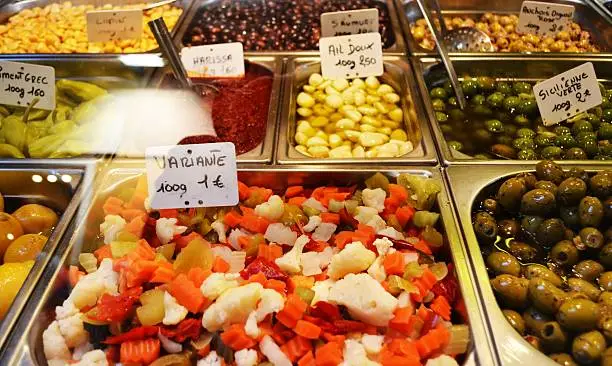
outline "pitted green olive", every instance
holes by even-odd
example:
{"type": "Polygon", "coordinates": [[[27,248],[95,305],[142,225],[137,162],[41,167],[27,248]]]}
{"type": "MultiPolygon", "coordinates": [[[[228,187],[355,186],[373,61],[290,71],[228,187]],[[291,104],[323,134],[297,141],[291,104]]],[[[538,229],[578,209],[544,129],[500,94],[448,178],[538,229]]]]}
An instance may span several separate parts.
{"type": "Polygon", "coordinates": [[[528,281],[528,296],[534,306],[541,311],[550,314],[555,314],[567,296],[565,292],[552,284],[552,283],[544,279],[535,277],[528,281]]]}
{"type": "Polygon", "coordinates": [[[509,243],[509,252],[516,257],[519,261],[524,262],[532,262],[537,256],[538,252],[536,248],[525,243],[514,240],[509,243]]]}
{"type": "Polygon", "coordinates": [[[603,266],[599,263],[593,260],[583,260],[575,265],[573,268],[573,272],[577,275],[576,276],[590,282],[594,282],[596,278],[598,278],[604,271],[603,266]]]}
{"type": "Polygon", "coordinates": [[[500,187],[498,191],[497,198],[498,202],[507,210],[513,211],[517,209],[521,202],[522,197],[526,192],[527,190],[525,182],[523,179],[515,178],[510,178],[503,183],[500,187]]]}
{"type": "Polygon", "coordinates": [[[529,279],[536,278],[541,278],[546,280],[553,284],[554,286],[559,287],[563,286],[563,281],[561,277],[546,267],[542,265],[538,264],[533,264],[525,267],[524,274],[525,278],[529,279]]]}
{"type": "Polygon", "coordinates": [[[558,185],[564,180],[564,171],[559,165],[552,161],[548,160],[544,160],[536,164],[536,176],[541,180],[545,180],[550,181],[558,185]]]}
{"type": "Polygon", "coordinates": [[[512,219],[505,219],[498,222],[498,234],[503,237],[512,238],[518,235],[520,228],[520,224],[516,220],[512,219]]]}
{"type": "Polygon", "coordinates": [[[604,238],[602,233],[597,229],[593,227],[585,227],[579,231],[579,236],[582,244],[589,248],[597,249],[601,248],[604,244],[604,238]]]}
{"type": "Polygon", "coordinates": [[[523,309],[528,303],[527,299],[529,280],[506,274],[502,274],[491,280],[491,284],[496,293],[504,304],[513,309],[523,309]]]}
{"type": "Polygon", "coordinates": [[[474,219],[474,230],[478,238],[486,242],[491,242],[495,240],[497,236],[497,224],[494,218],[489,214],[485,212],[478,212],[474,219]]]}
{"type": "Polygon", "coordinates": [[[498,251],[492,253],[488,256],[486,261],[489,268],[497,275],[504,274],[508,274],[514,276],[519,276],[521,271],[521,266],[518,260],[512,255],[505,252],[498,251]]]}
{"type": "Polygon", "coordinates": [[[606,342],[604,336],[598,331],[591,331],[579,335],[574,338],[572,345],[572,354],[575,360],[580,363],[589,364],[597,362],[602,356],[606,348],[606,342]]]}
{"type": "Polygon", "coordinates": [[[536,232],[536,240],[542,245],[546,247],[551,247],[556,243],[564,239],[565,233],[565,227],[562,220],[555,218],[545,220],[537,229],[536,232]]]}
{"type": "Polygon", "coordinates": [[[601,290],[591,283],[582,279],[573,277],[573,278],[568,279],[568,287],[570,291],[574,291],[584,293],[587,297],[593,301],[597,301],[600,295],[601,290]]]}
{"type": "Polygon", "coordinates": [[[559,352],[565,349],[568,342],[569,337],[566,331],[562,328],[558,322],[554,321],[550,321],[545,323],[544,323],[540,330],[539,336],[542,342],[543,348],[548,352],[559,352]]]}
{"type": "Polygon", "coordinates": [[[559,308],[556,317],[560,324],[565,328],[576,331],[587,331],[595,328],[599,316],[600,306],[598,303],[585,299],[569,299],[562,304],[559,308]]]}
{"type": "Polygon", "coordinates": [[[612,291],[612,272],[608,271],[601,274],[597,280],[598,283],[601,289],[605,291],[612,291]]]}
{"type": "Polygon", "coordinates": [[[530,333],[535,334],[539,334],[543,325],[550,321],[554,320],[551,315],[544,313],[534,307],[530,307],[523,312],[523,318],[525,325],[526,330],[530,333]]]}
{"type": "Polygon", "coordinates": [[[565,366],[578,366],[578,365],[569,354],[565,353],[556,353],[554,354],[550,354],[549,357],[558,364],[565,366]]]}
{"type": "Polygon", "coordinates": [[[596,197],[592,197],[586,196],[580,201],[579,206],[579,214],[580,222],[583,227],[591,226],[592,227],[598,227],[600,224],[603,218],[604,211],[602,202],[596,197]]]}
{"type": "Polygon", "coordinates": [[[557,195],[557,199],[559,203],[565,206],[571,206],[579,204],[580,200],[586,195],[587,189],[587,185],[583,180],[578,178],[571,177],[564,180],[558,187],[557,195]]]}
{"type": "Polygon", "coordinates": [[[548,190],[537,188],[527,192],[522,196],[521,203],[521,213],[528,215],[548,216],[556,207],[555,195],[548,190]]]}
{"type": "Polygon", "coordinates": [[[508,321],[512,326],[519,334],[524,335],[525,331],[525,322],[522,316],[517,312],[513,310],[507,309],[506,309],[502,311],[504,315],[508,321]]]}
{"type": "Polygon", "coordinates": [[[575,265],[578,261],[580,257],[578,250],[572,242],[568,240],[562,240],[555,244],[550,252],[550,256],[553,262],[560,266],[568,267],[575,265]]]}

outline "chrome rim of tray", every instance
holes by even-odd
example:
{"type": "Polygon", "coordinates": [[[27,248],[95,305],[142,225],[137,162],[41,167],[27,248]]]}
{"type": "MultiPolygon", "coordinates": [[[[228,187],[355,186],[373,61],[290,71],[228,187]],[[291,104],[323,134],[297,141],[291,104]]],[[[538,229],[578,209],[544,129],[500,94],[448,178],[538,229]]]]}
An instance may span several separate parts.
{"type": "MultiPolygon", "coordinates": [[[[612,56],[612,14],[602,9],[603,5],[595,4],[598,0],[558,0],[553,2],[575,6],[575,13],[574,18],[577,23],[592,34],[596,43],[604,52],[598,53],[585,53],[580,55],[595,57],[599,55],[603,57],[612,56]]],[[[451,0],[440,0],[440,6],[444,15],[470,16],[476,19],[486,12],[506,14],[519,14],[523,0],[516,0],[497,2],[482,0],[455,1],[451,0]]],[[[407,49],[410,55],[417,56],[431,56],[436,55],[436,49],[428,50],[421,47],[412,36],[410,29],[412,23],[422,16],[414,0],[395,0],[399,18],[407,49]]],[[[530,57],[571,57],[577,54],[559,52],[553,53],[536,52],[532,53],[508,52],[501,52],[465,53],[451,52],[450,56],[467,56],[474,57],[478,56],[517,57],[525,56],[530,57]]]]}
{"type": "MultiPolygon", "coordinates": [[[[66,284],[60,275],[66,272],[68,266],[78,261],[78,254],[83,250],[94,250],[85,246],[92,241],[88,235],[97,235],[97,228],[102,218],[100,208],[108,194],[127,182],[144,173],[143,163],[132,160],[110,167],[100,174],[98,188],[91,205],[83,209],[83,215],[79,214],[75,222],[79,224],[72,236],[66,235],[59,245],[56,258],[51,265],[47,267],[34,291],[36,300],[28,303],[23,316],[15,328],[1,358],[7,364],[44,364],[45,358],[42,348],[42,333],[51,321],[48,317],[53,314],[53,307],[64,300],[56,295],[66,284]],[[95,230],[87,230],[95,226],[95,230]]],[[[322,168],[312,166],[295,168],[285,167],[274,168],[262,167],[239,168],[239,178],[249,184],[266,185],[280,189],[290,184],[323,184],[333,182],[337,184],[353,184],[362,181],[372,174],[379,171],[391,177],[397,176],[401,172],[436,178],[441,184],[442,190],[437,199],[437,205],[441,215],[443,228],[447,237],[460,288],[466,303],[472,340],[472,344],[465,365],[493,365],[492,349],[485,341],[484,322],[470,275],[465,249],[457,229],[450,201],[443,179],[437,167],[403,167],[380,169],[364,166],[356,170],[330,167],[322,168]]]]}
{"type": "MultiPolygon", "coordinates": [[[[12,1],[0,2],[0,24],[5,24],[11,16],[15,15],[23,10],[38,7],[43,7],[55,3],[60,3],[59,1],[47,0],[24,0],[20,1],[12,1]]],[[[50,56],[57,55],[63,57],[78,57],[93,58],[93,59],[126,54],[104,53],[75,53],[69,54],[52,53],[48,54],[0,54],[1,57],[16,55],[29,57],[36,56],[50,56]]],[[[171,5],[179,7],[183,10],[175,26],[170,33],[174,37],[177,33],[178,29],[186,19],[188,13],[195,0],[177,0],[171,5]]],[[[90,4],[92,1],[84,0],[72,0],[73,5],[90,4]]],[[[145,0],[127,0],[121,2],[121,4],[140,3],[145,3],[145,0]]],[[[131,54],[136,55],[150,54],[159,52],[158,48],[148,51],[131,54]]]]}
{"type": "MultiPolygon", "coordinates": [[[[53,194],[53,199],[64,205],[59,221],[50,236],[37,258],[27,277],[4,318],[0,323],[0,350],[15,330],[16,323],[23,315],[24,308],[37,300],[33,295],[35,286],[39,283],[45,269],[55,259],[54,254],[64,234],[68,232],[69,225],[84,197],[95,172],[95,161],[83,159],[79,160],[61,161],[46,160],[34,161],[12,160],[0,160],[0,176],[6,175],[1,180],[0,186],[19,184],[19,187],[13,190],[11,195],[19,196],[20,195],[27,196],[48,190],[44,198],[49,198],[49,193],[53,194]],[[41,178],[40,182],[34,181],[35,174],[41,178]],[[11,183],[12,179],[19,179],[19,183],[11,183]],[[31,189],[31,192],[22,192],[27,189],[31,189]],[[52,175],[55,179],[49,179],[52,175]],[[61,188],[56,184],[62,184],[61,188]],[[53,189],[54,184],[57,188],[53,189]]],[[[41,203],[42,199],[29,197],[28,201],[41,203]]]]}
{"type": "MultiPolygon", "coordinates": [[[[526,364],[555,365],[557,364],[543,353],[538,351],[520,336],[508,322],[502,312],[497,302],[489,281],[489,277],[477,238],[472,227],[472,206],[479,193],[490,185],[503,179],[522,172],[534,172],[534,164],[509,165],[501,165],[477,166],[457,165],[444,168],[444,175],[454,203],[456,221],[459,231],[463,236],[463,240],[466,245],[467,253],[474,280],[475,292],[480,297],[479,301],[486,316],[487,328],[502,366],[517,366],[526,364]]],[[[565,168],[577,166],[590,172],[603,169],[602,167],[590,164],[574,164],[566,162],[557,162],[565,168]]]]}
{"type": "Polygon", "coordinates": [[[307,82],[310,73],[320,72],[319,57],[295,57],[288,60],[285,75],[282,110],[280,116],[276,160],[278,164],[392,164],[416,164],[433,165],[437,164],[437,157],[434,144],[416,86],[410,64],[402,57],[396,56],[384,56],[385,72],[381,79],[393,86],[397,90],[401,90],[402,102],[402,109],[404,113],[404,127],[409,137],[413,136],[412,141],[414,148],[412,152],[401,157],[364,159],[350,158],[344,159],[322,158],[312,158],[302,154],[295,149],[294,135],[296,126],[296,97],[300,87],[307,82]]]}
{"type": "MultiPolygon", "coordinates": [[[[452,57],[453,64],[459,76],[466,74],[473,76],[485,75],[502,79],[533,81],[543,80],[587,62],[592,62],[599,80],[603,82],[612,82],[612,59],[604,57],[570,57],[549,59],[540,57],[511,57],[503,58],[484,56],[477,57],[452,57]]],[[[521,165],[529,162],[533,164],[542,159],[534,160],[506,160],[502,159],[480,160],[450,149],[435,117],[435,112],[432,107],[426,75],[430,67],[440,63],[438,58],[422,57],[412,57],[411,59],[420,93],[439,153],[440,161],[445,165],[465,164],[476,165],[491,165],[502,164],[521,165]]],[[[594,165],[609,166],[611,161],[583,160],[561,160],[559,161],[577,165],[594,165]]]]}
{"type": "MultiPolygon", "coordinates": [[[[396,55],[406,55],[406,47],[399,21],[396,15],[398,12],[394,0],[378,0],[384,2],[388,9],[391,28],[388,28],[393,35],[395,40],[394,44],[390,47],[382,50],[385,54],[396,55]]],[[[181,24],[173,38],[175,43],[179,49],[183,47],[183,39],[190,27],[198,10],[205,6],[209,5],[219,0],[206,0],[198,4],[194,4],[189,10],[187,18],[181,24]]],[[[245,49],[245,53],[277,55],[289,56],[294,55],[302,55],[306,56],[319,54],[319,50],[293,51],[279,51],[275,50],[265,51],[251,51],[245,49]]]]}
{"type": "MultiPolygon", "coordinates": [[[[245,60],[262,66],[269,70],[273,75],[273,79],[268,110],[268,116],[266,128],[266,133],[263,140],[257,147],[250,151],[236,157],[238,163],[249,163],[266,164],[272,162],[275,151],[275,141],[279,111],[280,109],[279,103],[281,99],[283,69],[284,63],[284,58],[277,56],[256,55],[253,53],[245,53],[245,60]]],[[[151,87],[159,89],[165,78],[170,75],[170,71],[166,68],[157,70],[153,76],[150,85],[151,87]]]]}

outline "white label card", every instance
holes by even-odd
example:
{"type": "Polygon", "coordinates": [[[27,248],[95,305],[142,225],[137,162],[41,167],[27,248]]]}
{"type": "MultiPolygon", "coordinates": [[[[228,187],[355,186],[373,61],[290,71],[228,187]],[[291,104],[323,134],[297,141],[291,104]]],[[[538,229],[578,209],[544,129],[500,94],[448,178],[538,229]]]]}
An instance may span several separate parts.
{"type": "Polygon", "coordinates": [[[235,147],[233,143],[217,143],[148,147],[145,152],[149,195],[151,199],[151,207],[155,209],[176,208],[229,206],[235,205],[239,202],[235,147]]]}
{"type": "Polygon", "coordinates": [[[374,8],[370,9],[366,9],[349,11],[344,11],[325,13],[321,14],[321,37],[333,37],[337,36],[370,33],[377,33],[379,30],[379,14],[378,9],[374,8]]]}
{"type": "Polygon", "coordinates": [[[55,109],[55,69],[52,67],[18,62],[0,61],[0,104],[4,104],[16,106],[27,107],[37,97],[38,101],[35,105],[36,109],[52,110],[55,109]]]}
{"type": "Polygon", "coordinates": [[[521,33],[529,33],[541,36],[550,36],[554,37],[557,33],[564,30],[568,30],[574,15],[575,7],[572,5],[568,5],[534,1],[523,1],[517,27],[517,31],[521,33]]]}
{"type": "Polygon", "coordinates": [[[237,42],[229,43],[190,47],[186,47],[181,50],[181,59],[189,77],[203,78],[228,77],[243,77],[245,73],[243,47],[242,43],[237,42]]]}
{"type": "Polygon", "coordinates": [[[142,9],[126,9],[122,10],[108,10],[90,11],[86,13],[87,27],[87,33],[89,42],[102,42],[118,40],[133,39],[140,39],[143,32],[143,13],[142,9]]]}
{"type": "Polygon", "coordinates": [[[381,76],[384,72],[382,53],[381,37],[379,33],[366,33],[362,34],[334,37],[325,37],[320,39],[319,45],[321,60],[321,72],[324,77],[333,79],[340,78],[358,78],[372,76],[381,76]]]}
{"type": "Polygon", "coordinates": [[[537,84],[533,88],[539,110],[543,120],[543,124],[547,126],[555,124],[572,117],[591,108],[598,106],[602,103],[602,97],[593,65],[592,63],[588,62],[537,84]]]}

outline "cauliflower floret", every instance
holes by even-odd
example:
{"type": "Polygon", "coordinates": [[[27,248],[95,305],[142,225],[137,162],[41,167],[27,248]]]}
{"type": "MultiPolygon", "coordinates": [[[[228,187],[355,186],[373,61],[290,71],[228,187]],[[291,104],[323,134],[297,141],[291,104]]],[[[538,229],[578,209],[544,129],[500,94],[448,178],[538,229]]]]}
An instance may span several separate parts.
{"type": "Polygon", "coordinates": [[[62,305],[63,306],[57,306],[56,309],[56,320],[64,319],[77,314],[79,313],[79,309],[76,308],[73,302],[69,300],[65,300],[62,305]]]}
{"type": "Polygon", "coordinates": [[[260,334],[260,330],[257,323],[256,312],[257,311],[252,311],[249,315],[245,324],[244,328],[247,335],[252,338],[258,338],[260,334]]]}
{"type": "Polygon", "coordinates": [[[165,325],[173,325],[177,324],[181,321],[187,316],[188,312],[187,308],[179,304],[175,298],[170,294],[168,292],[164,292],[164,308],[165,314],[162,322],[165,325]]]}
{"type": "Polygon", "coordinates": [[[295,244],[297,237],[297,233],[292,230],[288,227],[281,223],[273,223],[268,226],[264,235],[264,238],[270,242],[273,242],[287,245],[292,246],[295,244]]]}
{"type": "Polygon", "coordinates": [[[257,351],[250,349],[243,349],[241,350],[236,352],[234,355],[236,366],[253,366],[257,364],[257,351]]]}
{"type": "Polygon", "coordinates": [[[403,234],[392,227],[387,227],[382,230],[378,231],[377,230],[377,234],[387,236],[393,239],[400,240],[404,240],[405,238],[403,234]]]}
{"type": "Polygon", "coordinates": [[[264,289],[261,294],[261,299],[258,305],[256,312],[256,318],[258,322],[263,321],[267,315],[281,311],[284,307],[285,300],[281,294],[274,290],[268,289],[264,289]]]}
{"type": "Polygon", "coordinates": [[[334,285],[335,281],[328,279],[327,280],[315,282],[312,288],[314,295],[311,304],[313,305],[319,301],[328,301],[329,293],[332,286],[334,285]]]}
{"type": "Polygon", "coordinates": [[[361,242],[353,242],[345,246],[342,251],[332,257],[328,272],[329,277],[333,279],[338,279],[343,277],[349,273],[358,273],[367,269],[376,260],[376,255],[371,251],[365,248],[361,242]]]}
{"type": "Polygon", "coordinates": [[[218,242],[221,243],[225,243],[227,242],[226,231],[227,229],[225,225],[222,221],[216,220],[211,224],[211,228],[217,233],[218,237],[218,242]]]}
{"type": "Polygon", "coordinates": [[[398,297],[398,308],[403,308],[407,307],[412,306],[412,302],[410,297],[410,293],[406,291],[403,291],[398,297]]]}
{"type": "Polygon", "coordinates": [[[377,363],[368,359],[364,346],[358,341],[351,339],[347,339],[344,343],[344,349],[343,356],[344,360],[343,364],[347,366],[368,366],[381,365],[377,363]]]}
{"type": "Polygon", "coordinates": [[[378,211],[375,209],[370,207],[362,206],[358,206],[355,211],[355,215],[354,217],[359,223],[366,224],[376,215],[378,215],[378,211]]]}
{"type": "Polygon", "coordinates": [[[241,323],[246,321],[251,311],[255,309],[263,291],[263,286],[258,283],[249,283],[249,284],[224,291],[212,305],[206,309],[203,315],[202,322],[203,327],[212,332],[216,331],[224,326],[235,323],[241,323]]]}
{"type": "Polygon", "coordinates": [[[304,247],[310,240],[309,236],[303,235],[296,240],[294,245],[292,249],[286,253],[281,257],[276,259],[275,263],[283,270],[290,273],[298,273],[301,271],[300,260],[301,255],[304,247]]]}
{"type": "Polygon", "coordinates": [[[264,356],[266,356],[270,362],[276,366],[292,366],[292,362],[291,362],[280,348],[272,339],[269,335],[264,336],[259,345],[260,346],[260,350],[264,356]]]}
{"type": "Polygon", "coordinates": [[[237,279],[241,276],[236,273],[212,273],[202,284],[200,288],[203,295],[207,298],[213,300],[217,298],[225,291],[229,289],[234,288],[239,286],[237,279]]]}
{"type": "Polygon", "coordinates": [[[243,236],[248,236],[248,234],[240,229],[236,228],[231,231],[228,237],[228,242],[232,247],[232,248],[236,250],[240,250],[242,249],[239,243],[238,244],[238,239],[243,236]]]}
{"type": "Polygon", "coordinates": [[[221,366],[222,364],[222,360],[215,351],[211,351],[205,358],[198,360],[197,365],[198,366],[221,366]]]}
{"type": "Polygon", "coordinates": [[[334,233],[337,227],[338,226],[332,223],[321,223],[316,229],[312,235],[312,239],[316,241],[318,241],[327,242],[331,237],[334,233]]]}
{"type": "Polygon", "coordinates": [[[83,324],[82,317],[82,313],[78,313],[69,317],[59,320],[58,321],[60,332],[64,338],[68,347],[71,348],[75,347],[88,341],[89,334],[85,330],[83,324]]]}
{"type": "Polygon", "coordinates": [[[116,239],[118,234],[122,231],[127,223],[121,216],[115,215],[106,215],[104,222],[100,226],[100,231],[104,238],[104,243],[109,244],[116,239]]]}
{"type": "Polygon", "coordinates": [[[158,238],[162,244],[167,244],[171,242],[174,236],[184,233],[188,228],[184,226],[180,226],[176,225],[178,221],[176,218],[161,218],[156,221],[156,234],[158,238]]]}
{"type": "Polygon", "coordinates": [[[306,232],[310,232],[314,231],[317,227],[319,225],[322,223],[322,219],[318,215],[314,215],[309,217],[309,221],[308,222],[302,229],[306,232]]]}
{"type": "Polygon", "coordinates": [[[365,206],[373,208],[380,212],[384,211],[384,202],[386,197],[386,193],[382,188],[370,189],[367,188],[362,191],[362,199],[365,206]]]}
{"type": "Polygon", "coordinates": [[[386,223],[384,219],[382,219],[379,215],[375,215],[365,224],[367,225],[373,228],[374,228],[375,232],[381,231],[382,230],[386,228],[386,223]]]}
{"type": "Polygon", "coordinates": [[[73,303],[76,308],[81,309],[86,306],[94,306],[100,296],[104,293],[117,294],[118,282],[118,275],[113,269],[113,261],[109,258],[102,259],[102,261],[97,271],[86,275],[82,279],[78,281],[76,285],[73,289],[67,300],[73,303]]]}
{"type": "Polygon", "coordinates": [[[319,257],[320,264],[322,269],[324,269],[329,265],[334,254],[334,249],[328,246],[323,251],[318,253],[319,257]]]}
{"type": "Polygon", "coordinates": [[[375,261],[371,264],[367,271],[368,274],[374,279],[379,282],[381,282],[385,280],[387,276],[383,263],[384,258],[381,254],[381,256],[377,257],[375,261]]]}
{"type": "Polygon", "coordinates": [[[365,273],[358,274],[349,274],[343,279],[336,282],[331,288],[329,294],[329,301],[336,304],[346,306],[351,316],[356,319],[377,326],[387,326],[389,320],[393,318],[393,314],[397,307],[398,300],[386,291],[381,284],[365,273]]]}
{"type": "Polygon", "coordinates": [[[109,365],[104,351],[98,349],[96,350],[90,351],[84,354],[79,362],[72,365],[85,366],[105,366],[109,365]]]}
{"type": "Polygon", "coordinates": [[[57,321],[53,321],[49,326],[43,333],[42,337],[43,339],[43,345],[45,356],[48,360],[61,360],[66,361],[71,359],[71,354],[69,349],[60,331],[59,326],[57,321]]]}
{"type": "Polygon", "coordinates": [[[458,366],[458,365],[457,361],[453,358],[447,355],[442,354],[444,355],[441,355],[436,358],[428,360],[425,366],[458,366]]]}
{"type": "Polygon", "coordinates": [[[282,198],[277,195],[272,195],[268,200],[268,201],[258,205],[255,208],[255,214],[259,216],[264,217],[272,221],[278,221],[282,216],[284,212],[284,202],[282,198]]]}
{"type": "Polygon", "coordinates": [[[319,257],[319,253],[315,252],[309,252],[303,253],[300,257],[300,261],[302,269],[302,274],[306,276],[310,276],[322,273],[319,257]]]}
{"type": "Polygon", "coordinates": [[[393,245],[393,243],[387,238],[379,238],[374,241],[373,244],[377,249],[379,255],[381,256],[385,256],[393,245]]]}
{"type": "Polygon", "coordinates": [[[384,339],[384,335],[376,335],[364,334],[362,337],[361,342],[363,345],[365,350],[368,354],[375,355],[379,353],[382,349],[384,339]]]}
{"type": "Polygon", "coordinates": [[[86,342],[74,348],[72,358],[77,361],[81,360],[85,354],[93,350],[93,346],[90,342],[86,342]]]}
{"type": "Polygon", "coordinates": [[[59,360],[55,359],[53,360],[47,360],[47,365],[50,366],[65,366],[69,365],[66,361],[62,360],[59,360]]]}
{"type": "Polygon", "coordinates": [[[323,205],[317,200],[311,197],[310,197],[302,203],[303,208],[304,207],[309,207],[316,210],[320,212],[328,212],[327,208],[323,205]]]}

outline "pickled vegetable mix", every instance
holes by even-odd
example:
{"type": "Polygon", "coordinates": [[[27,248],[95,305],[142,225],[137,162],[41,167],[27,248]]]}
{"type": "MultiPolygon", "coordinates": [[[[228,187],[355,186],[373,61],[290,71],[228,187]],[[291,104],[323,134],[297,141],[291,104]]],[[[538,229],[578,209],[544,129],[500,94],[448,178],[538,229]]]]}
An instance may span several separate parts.
{"type": "Polygon", "coordinates": [[[240,205],[221,209],[152,210],[148,206],[146,178],[141,176],[129,195],[108,196],[103,206],[105,218],[100,227],[100,247],[92,253],[81,253],[78,265],[71,266],[68,275],[72,289],[66,300],[56,308],[55,319],[43,333],[44,352],[50,365],[72,363],[85,364],[218,365],[412,365],[433,364],[456,365],[468,348],[469,334],[466,311],[453,268],[444,249],[444,236],[438,229],[439,214],[433,210],[441,187],[433,179],[401,173],[394,184],[383,174],[376,174],[359,186],[345,187],[329,186],[313,187],[291,186],[281,191],[239,183],[240,205]]]}

